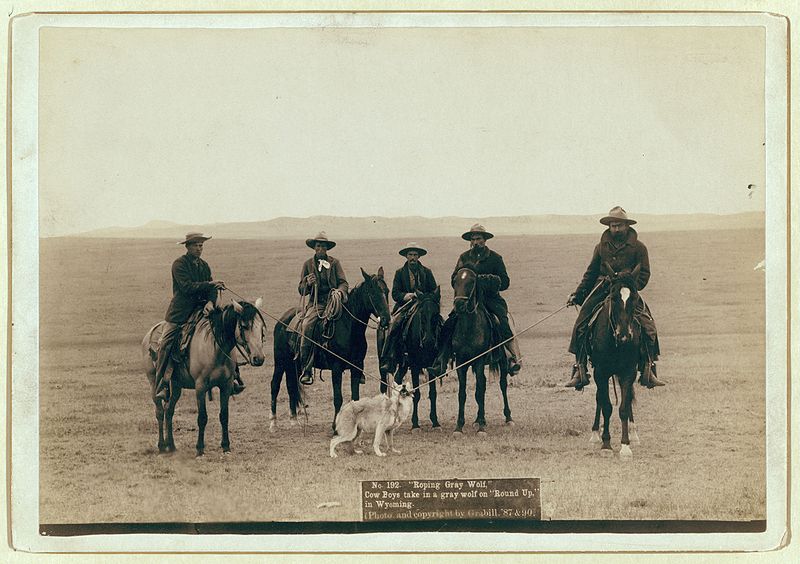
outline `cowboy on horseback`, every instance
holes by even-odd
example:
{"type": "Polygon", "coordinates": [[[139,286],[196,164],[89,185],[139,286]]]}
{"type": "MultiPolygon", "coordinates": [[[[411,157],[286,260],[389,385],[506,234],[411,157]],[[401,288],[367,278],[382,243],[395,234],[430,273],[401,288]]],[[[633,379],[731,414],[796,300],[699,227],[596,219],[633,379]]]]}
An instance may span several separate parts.
{"type": "MultiPolygon", "coordinates": [[[[572,378],[565,386],[580,389],[589,383],[587,366],[588,326],[594,312],[604,302],[609,290],[608,277],[601,275],[604,271],[616,274],[625,272],[632,273],[638,269],[638,290],[642,290],[648,283],[650,276],[650,268],[647,248],[638,238],[637,232],[629,226],[638,223],[628,217],[624,209],[618,206],[610,210],[608,215],[600,219],[600,223],[607,226],[594,250],[591,261],[577,289],[569,296],[567,304],[582,306],[574,327],[568,351],[576,356],[576,362],[573,366],[572,378]]],[[[640,356],[640,383],[650,388],[666,384],[657,379],[655,363],[660,352],[655,324],[647,305],[641,300],[634,315],[642,328],[642,346],[640,356]]]]}
{"type": "Polygon", "coordinates": [[[410,318],[417,300],[416,291],[427,293],[435,291],[437,284],[435,278],[431,270],[422,264],[419,259],[427,254],[427,250],[412,242],[398,252],[406,258],[406,263],[395,272],[391,294],[395,303],[392,313],[391,321],[383,348],[381,372],[394,373],[397,368],[398,357],[403,355],[396,350],[400,341],[399,337],[406,322],[410,318]]]}
{"type": "MultiPolygon", "coordinates": [[[[481,225],[476,224],[462,235],[463,239],[470,242],[470,249],[460,255],[451,278],[451,285],[454,281],[456,273],[463,268],[469,268],[477,274],[479,295],[486,310],[497,317],[500,341],[504,341],[508,359],[509,375],[515,376],[521,369],[521,357],[517,343],[509,324],[507,303],[499,294],[509,287],[510,281],[502,256],[486,247],[486,241],[494,236],[481,225]]],[[[452,310],[442,329],[440,339],[440,351],[431,369],[434,374],[441,374],[445,372],[447,363],[452,355],[452,335],[456,319],[455,310],[452,310]]]]}
{"type": "Polygon", "coordinates": [[[340,261],[326,253],[337,244],[327,238],[325,232],[321,232],[314,238],[306,240],[306,245],[314,250],[314,256],[305,261],[302,268],[298,290],[301,296],[308,297],[308,302],[304,310],[300,326],[301,340],[299,355],[303,369],[300,379],[301,384],[309,385],[313,383],[313,342],[307,337],[311,337],[319,319],[324,317],[329,302],[343,303],[347,300],[348,284],[340,261]]]}
{"type": "MultiPolygon", "coordinates": [[[[187,252],[175,260],[172,265],[173,296],[165,316],[166,323],[159,341],[156,365],[157,398],[167,401],[169,394],[169,384],[174,368],[184,366],[184,360],[180,348],[182,332],[186,323],[209,302],[216,303],[218,292],[225,289],[224,281],[213,281],[209,264],[201,258],[204,242],[212,238],[201,233],[188,233],[183,241],[176,243],[185,246],[187,252]]],[[[234,394],[240,393],[246,387],[238,374],[234,386],[234,394]]]]}

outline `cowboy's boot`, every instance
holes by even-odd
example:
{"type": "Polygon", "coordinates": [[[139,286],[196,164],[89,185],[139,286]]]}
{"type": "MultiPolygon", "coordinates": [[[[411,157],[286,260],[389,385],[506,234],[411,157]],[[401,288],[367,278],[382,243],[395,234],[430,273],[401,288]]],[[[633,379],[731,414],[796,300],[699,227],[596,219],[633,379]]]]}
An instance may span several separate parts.
{"type": "Polygon", "coordinates": [[[433,363],[428,369],[434,378],[443,374],[447,371],[447,366],[451,355],[450,344],[443,346],[433,363]]]}
{"type": "Polygon", "coordinates": [[[509,376],[515,376],[521,371],[521,356],[516,339],[513,339],[505,345],[508,355],[508,370],[509,376]]]}
{"type": "Polygon", "coordinates": [[[576,362],[572,368],[572,379],[563,387],[573,387],[577,390],[581,390],[582,388],[590,383],[588,372],[587,361],[584,356],[576,356],[576,362]]]}
{"type": "Polygon", "coordinates": [[[640,384],[650,389],[666,385],[666,383],[658,379],[656,375],[656,364],[648,358],[645,362],[640,374],[640,384]]]}
{"type": "Polygon", "coordinates": [[[313,343],[306,339],[304,339],[301,346],[300,359],[301,359],[302,373],[299,379],[300,383],[304,385],[312,385],[314,381],[313,368],[313,354],[312,349],[313,343]]]}

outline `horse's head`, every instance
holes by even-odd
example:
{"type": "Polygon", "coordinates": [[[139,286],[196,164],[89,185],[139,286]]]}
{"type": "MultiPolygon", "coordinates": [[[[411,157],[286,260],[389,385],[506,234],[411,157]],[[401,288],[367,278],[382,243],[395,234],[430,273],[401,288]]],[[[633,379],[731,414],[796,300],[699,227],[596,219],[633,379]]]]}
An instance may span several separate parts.
{"type": "Polygon", "coordinates": [[[454,296],[454,307],[457,313],[462,313],[467,311],[470,303],[475,299],[475,295],[477,283],[477,276],[475,272],[468,268],[462,268],[457,271],[453,280],[454,296]]]}
{"type": "Polygon", "coordinates": [[[379,318],[379,322],[382,327],[388,327],[390,317],[388,305],[388,287],[385,281],[383,268],[380,267],[375,275],[370,275],[361,268],[361,271],[364,281],[361,285],[363,295],[364,305],[371,314],[379,318]]]}
{"type": "Polygon", "coordinates": [[[424,348],[431,348],[435,347],[437,338],[437,327],[436,323],[439,318],[440,312],[440,303],[441,293],[440,288],[438,285],[433,292],[425,293],[418,290],[415,292],[417,300],[417,306],[414,318],[418,319],[419,335],[415,338],[419,339],[420,345],[424,348]]]}
{"type": "Polygon", "coordinates": [[[235,344],[238,350],[246,356],[248,362],[254,366],[262,366],[265,360],[263,349],[266,333],[266,324],[259,310],[263,301],[259,297],[254,304],[244,301],[233,301],[232,306],[236,319],[236,325],[234,331],[235,344]]]}
{"type": "Polygon", "coordinates": [[[640,299],[637,288],[638,268],[632,273],[625,272],[614,275],[610,280],[609,298],[610,302],[610,320],[613,331],[614,337],[618,345],[624,345],[634,342],[634,315],[640,299]]]}

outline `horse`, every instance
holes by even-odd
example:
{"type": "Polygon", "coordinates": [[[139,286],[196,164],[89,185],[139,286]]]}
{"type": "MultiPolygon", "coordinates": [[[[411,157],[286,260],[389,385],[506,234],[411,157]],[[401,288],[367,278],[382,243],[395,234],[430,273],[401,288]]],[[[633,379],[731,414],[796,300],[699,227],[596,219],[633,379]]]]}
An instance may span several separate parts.
{"type": "Polygon", "coordinates": [[[632,272],[609,276],[609,292],[601,306],[589,332],[589,358],[593,367],[593,376],[597,386],[595,418],[592,428],[592,442],[601,442],[598,433],[601,411],[603,416],[603,425],[601,453],[609,454],[613,453],[610,443],[609,423],[613,410],[609,395],[608,381],[615,375],[620,385],[619,414],[622,430],[620,458],[631,459],[630,438],[638,442],[633,420],[634,382],[639,361],[641,334],[641,328],[635,318],[635,311],[641,299],[637,291],[638,267],[632,272]],[[629,435],[629,421],[631,426],[629,435]]]}
{"type": "Polygon", "coordinates": [[[237,363],[233,357],[244,359],[253,366],[261,366],[265,360],[263,349],[266,325],[259,311],[261,303],[261,297],[254,304],[244,301],[236,301],[223,307],[216,307],[198,322],[188,348],[188,371],[182,367],[175,367],[170,382],[170,396],[165,408],[160,398],[156,398],[157,387],[156,376],[156,345],[163,329],[164,321],[157,324],[147,332],[142,342],[143,363],[150,386],[159,428],[158,449],[160,453],[176,451],[173,435],[173,418],[175,407],[181,395],[182,389],[194,389],[198,408],[197,422],[198,430],[196,453],[198,457],[204,454],[204,433],[207,422],[205,393],[218,386],[220,393],[220,410],[219,417],[222,428],[221,447],[225,453],[231,452],[228,428],[228,402],[232,392],[237,363]],[[166,413],[166,440],[164,436],[164,423],[166,413]]]}
{"type": "MultiPolygon", "coordinates": [[[[443,321],[440,314],[440,305],[441,291],[439,286],[432,292],[426,293],[415,291],[416,301],[407,307],[413,308],[403,326],[398,328],[402,335],[398,340],[402,349],[407,355],[408,363],[399,358],[398,368],[394,376],[394,382],[401,385],[405,376],[410,369],[413,389],[412,432],[419,431],[418,406],[421,395],[419,389],[421,372],[432,364],[437,354],[437,342],[443,321]]],[[[428,376],[429,384],[430,420],[434,429],[441,428],[437,415],[436,403],[437,395],[436,381],[428,376]]],[[[384,350],[385,332],[378,331],[378,351],[384,350]]],[[[387,375],[382,370],[380,390],[383,394],[387,388],[387,375]]]]}
{"type": "Polygon", "coordinates": [[[477,298],[477,274],[470,268],[461,268],[455,274],[453,283],[454,291],[454,307],[456,318],[452,336],[452,349],[455,356],[459,383],[459,411],[454,436],[458,436],[463,433],[467,372],[471,366],[476,379],[475,398],[478,405],[478,411],[475,423],[479,434],[485,434],[486,425],[484,404],[486,385],[485,367],[500,374],[500,387],[503,395],[505,421],[507,425],[513,425],[507,394],[507,361],[501,347],[488,355],[482,354],[493,346],[492,327],[489,314],[477,298]],[[461,365],[474,358],[470,364],[461,365]]]}
{"type": "MultiPolygon", "coordinates": [[[[378,317],[380,325],[385,328],[389,321],[389,311],[387,302],[388,290],[381,267],[374,276],[360,269],[364,280],[349,291],[347,301],[342,306],[342,313],[333,324],[333,330],[325,349],[315,345],[313,367],[320,369],[330,369],[332,374],[331,381],[333,392],[334,411],[332,427],[335,433],[335,419],[343,403],[341,384],[344,370],[350,369],[350,387],[352,400],[358,400],[361,381],[367,348],[366,329],[371,315],[378,317]]],[[[295,354],[291,346],[287,331],[275,332],[275,342],[274,347],[276,358],[294,358],[295,354]]],[[[284,313],[280,320],[288,325],[299,312],[296,308],[284,313]]],[[[294,365],[295,375],[300,372],[299,358],[294,365]]],[[[320,345],[320,338],[316,333],[310,337],[320,345]]]]}
{"type": "Polygon", "coordinates": [[[291,308],[275,323],[274,330],[273,350],[274,356],[274,368],[271,383],[271,397],[270,432],[277,432],[277,401],[283,376],[286,377],[286,389],[289,397],[290,419],[290,425],[295,426],[297,419],[297,407],[303,402],[298,381],[298,368],[292,349],[284,344],[288,342],[287,328],[290,321],[298,314],[298,308],[291,308]]]}

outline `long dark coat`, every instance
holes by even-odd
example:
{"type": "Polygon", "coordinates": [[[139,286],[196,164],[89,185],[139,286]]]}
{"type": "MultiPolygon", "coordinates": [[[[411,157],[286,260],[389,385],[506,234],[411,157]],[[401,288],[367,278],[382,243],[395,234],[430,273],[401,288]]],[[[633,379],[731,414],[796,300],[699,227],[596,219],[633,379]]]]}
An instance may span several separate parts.
{"type": "Polygon", "coordinates": [[[212,279],[210,267],[205,261],[198,257],[194,257],[188,253],[178,258],[173,262],[172,269],[173,296],[165,316],[166,321],[179,324],[185,323],[195,310],[203,308],[207,301],[216,301],[218,290],[210,283],[212,279]]]}
{"type": "Polygon", "coordinates": [[[410,292],[414,292],[418,290],[426,293],[433,292],[436,288],[437,284],[431,269],[419,263],[419,268],[416,275],[416,285],[412,286],[409,271],[409,266],[407,261],[404,266],[395,271],[391,294],[395,303],[392,314],[403,304],[404,295],[410,292]]]}
{"type": "Polygon", "coordinates": [[[637,281],[638,290],[644,289],[650,278],[650,267],[648,253],[646,246],[638,240],[638,234],[633,228],[629,228],[626,240],[620,245],[614,244],[610,230],[603,231],[600,242],[595,247],[592,258],[582,279],[575,292],[576,302],[581,305],[594,286],[601,273],[601,266],[604,262],[616,273],[627,271],[632,272],[638,265],[640,269],[637,281]]]}
{"type": "Polygon", "coordinates": [[[454,282],[456,273],[462,268],[471,268],[477,275],[490,274],[498,276],[500,280],[499,288],[485,287],[481,288],[483,303],[488,309],[502,320],[506,318],[508,310],[505,300],[498,293],[507,289],[511,283],[502,256],[496,252],[487,248],[479,255],[473,248],[460,255],[451,277],[451,286],[454,282]]]}

